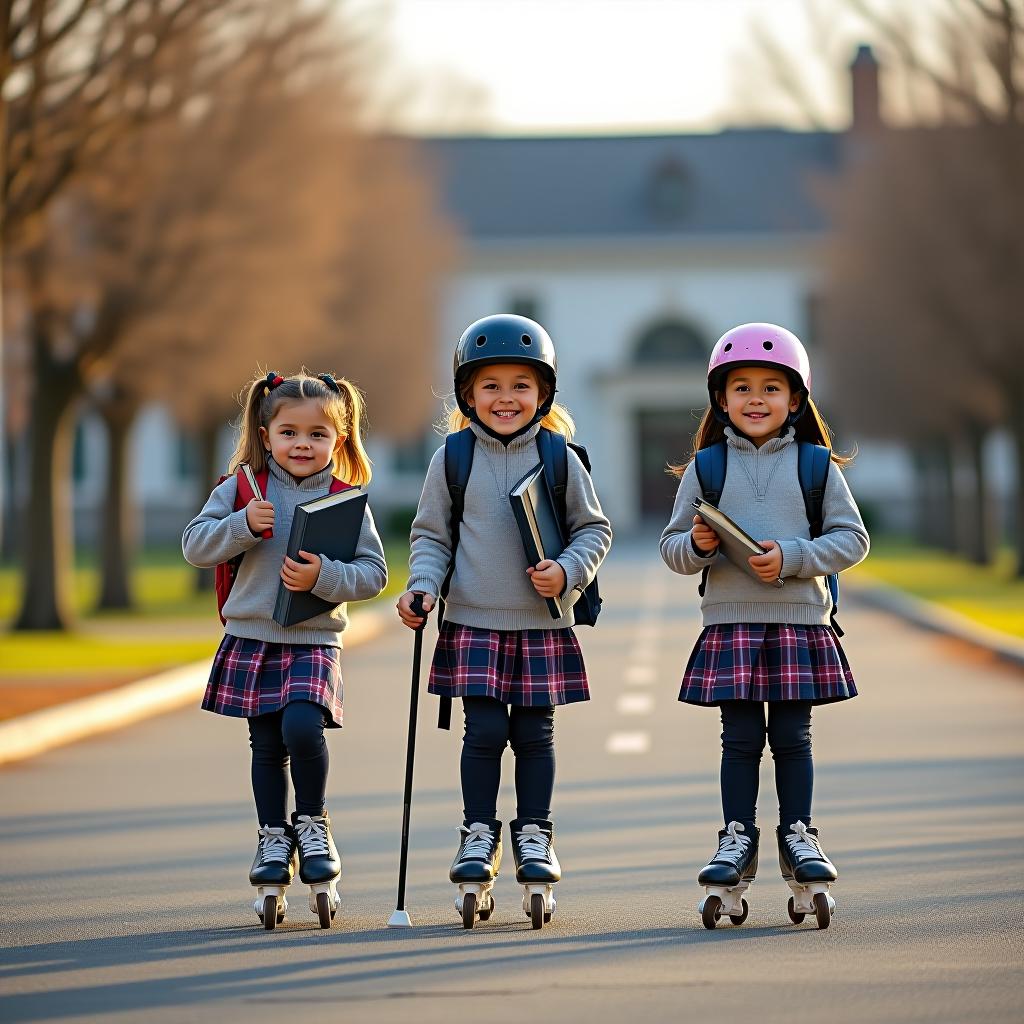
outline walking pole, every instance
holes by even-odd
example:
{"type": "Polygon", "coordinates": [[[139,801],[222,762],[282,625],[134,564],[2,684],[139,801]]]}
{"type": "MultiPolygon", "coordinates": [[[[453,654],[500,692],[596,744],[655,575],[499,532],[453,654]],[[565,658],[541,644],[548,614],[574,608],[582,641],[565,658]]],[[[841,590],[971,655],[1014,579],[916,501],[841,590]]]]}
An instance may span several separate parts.
{"type": "Polygon", "coordinates": [[[405,906],[406,883],[413,774],[423,633],[426,623],[426,614],[423,609],[423,595],[416,593],[411,604],[411,612],[423,618],[415,633],[405,780],[403,818],[397,900],[396,908],[387,923],[389,927],[411,927],[412,923],[405,906]]]}

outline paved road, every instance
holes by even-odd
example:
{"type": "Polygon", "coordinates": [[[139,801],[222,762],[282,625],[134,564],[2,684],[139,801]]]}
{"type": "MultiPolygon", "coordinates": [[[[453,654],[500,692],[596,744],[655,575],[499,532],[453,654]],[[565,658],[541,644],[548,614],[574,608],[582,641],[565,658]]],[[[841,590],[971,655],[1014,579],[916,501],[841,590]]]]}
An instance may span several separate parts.
{"type": "MultiPolygon", "coordinates": [[[[460,929],[446,879],[459,816],[457,736],[432,729],[433,699],[427,699],[419,739],[409,903],[416,928],[401,932],[383,928],[394,904],[411,637],[399,628],[346,657],[348,727],[332,737],[331,805],[345,859],[344,906],[334,930],[319,931],[297,888],[287,925],[265,934],[253,915],[246,875],[254,846],[244,726],[193,710],[177,713],[0,771],[0,1021],[93,1020],[400,1021],[666,1020],[1021,1021],[1024,810],[1024,677],[871,612],[849,608],[843,617],[862,697],[815,713],[816,821],[841,874],[837,914],[828,932],[787,922],[785,887],[768,852],[753,889],[748,923],[706,932],[697,917],[695,875],[712,850],[718,822],[716,715],[675,702],[678,677],[698,627],[693,581],[675,577],[651,558],[652,549],[620,545],[602,576],[608,604],[599,629],[582,633],[596,699],[558,714],[557,845],[565,873],[555,920],[540,934],[529,929],[510,870],[498,881],[496,917],[469,933],[460,929]]],[[[769,761],[762,774],[763,818],[770,823],[774,800],[769,761]]],[[[512,817],[512,791],[504,790],[501,811],[512,817]]]]}

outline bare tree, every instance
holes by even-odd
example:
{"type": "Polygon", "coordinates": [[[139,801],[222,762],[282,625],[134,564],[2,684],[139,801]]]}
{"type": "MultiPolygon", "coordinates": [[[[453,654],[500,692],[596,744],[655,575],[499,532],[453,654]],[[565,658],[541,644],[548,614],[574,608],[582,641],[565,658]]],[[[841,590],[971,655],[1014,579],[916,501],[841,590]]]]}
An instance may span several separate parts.
{"type": "MultiPolygon", "coordinates": [[[[854,133],[847,144],[844,172],[827,197],[835,221],[825,313],[827,338],[844,388],[836,397],[870,429],[931,447],[928,476],[947,479],[938,491],[951,494],[952,448],[967,451],[972,465],[976,528],[966,543],[974,558],[988,558],[986,526],[983,439],[992,425],[1008,426],[1017,441],[1018,571],[1024,575],[1024,516],[1019,495],[1024,491],[1024,370],[1018,357],[1023,345],[1016,297],[1024,255],[1024,105],[1020,100],[1024,79],[1024,3],[1020,0],[977,0],[881,10],[872,0],[848,0],[846,7],[877,39],[889,85],[897,92],[889,104],[892,124],[868,135],[854,133]],[[875,372],[873,383],[860,374],[861,388],[853,386],[865,365],[875,372]]],[[[765,50],[770,65],[796,67],[780,59],[785,47],[765,50]]],[[[780,87],[801,93],[798,75],[780,87]]]]}

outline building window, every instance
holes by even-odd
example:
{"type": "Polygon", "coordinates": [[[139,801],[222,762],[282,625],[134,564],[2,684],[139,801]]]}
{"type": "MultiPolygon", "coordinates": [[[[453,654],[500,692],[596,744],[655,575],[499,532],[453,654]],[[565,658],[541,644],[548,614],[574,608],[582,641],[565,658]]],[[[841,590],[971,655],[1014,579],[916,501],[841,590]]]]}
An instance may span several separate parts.
{"type": "Polygon", "coordinates": [[[395,445],[393,452],[393,468],[396,473],[424,473],[428,467],[436,444],[437,436],[432,430],[424,434],[410,440],[395,445]]]}
{"type": "Polygon", "coordinates": [[[198,475],[198,456],[196,438],[192,435],[179,431],[177,435],[175,458],[175,467],[177,478],[184,480],[191,479],[198,475]]]}
{"type": "Polygon", "coordinates": [[[673,320],[664,320],[653,325],[643,332],[634,352],[634,362],[639,365],[658,365],[690,366],[705,363],[711,350],[699,331],[684,322],[673,320]]]}
{"type": "Polygon", "coordinates": [[[691,173],[686,165],[674,155],[668,155],[655,167],[648,184],[647,199],[650,211],[656,221],[669,225],[677,224],[685,219],[692,207],[693,186],[691,173]]]}
{"type": "Polygon", "coordinates": [[[72,463],[73,482],[80,485],[87,477],[87,462],[85,425],[80,419],[76,424],[74,432],[72,463]]]}
{"type": "Polygon", "coordinates": [[[539,302],[535,296],[523,294],[513,295],[508,304],[509,311],[514,314],[526,317],[539,323],[540,310],[540,306],[539,302]]]}

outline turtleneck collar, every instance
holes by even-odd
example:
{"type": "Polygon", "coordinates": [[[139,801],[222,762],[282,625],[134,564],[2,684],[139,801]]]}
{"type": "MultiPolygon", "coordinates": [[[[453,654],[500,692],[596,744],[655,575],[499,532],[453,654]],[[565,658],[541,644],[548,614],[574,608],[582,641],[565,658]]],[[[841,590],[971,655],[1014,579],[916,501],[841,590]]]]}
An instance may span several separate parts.
{"type": "Polygon", "coordinates": [[[329,489],[332,476],[333,464],[329,464],[322,470],[308,477],[297,479],[281,467],[268,454],[267,463],[270,474],[281,484],[287,488],[317,493],[321,493],[329,489]]]}
{"type": "Polygon", "coordinates": [[[766,441],[762,446],[758,447],[748,438],[728,425],[724,431],[727,442],[730,447],[740,451],[769,454],[781,451],[795,440],[795,428],[790,426],[779,436],[766,441]]]}
{"type": "Polygon", "coordinates": [[[478,440],[494,450],[520,451],[534,440],[539,432],[541,425],[538,421],[508,440],[500,439],[488,429],[473,420],[470,424],[470,428],[478,440]]]}

